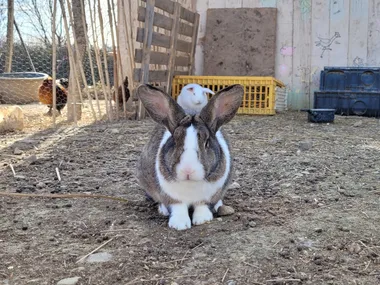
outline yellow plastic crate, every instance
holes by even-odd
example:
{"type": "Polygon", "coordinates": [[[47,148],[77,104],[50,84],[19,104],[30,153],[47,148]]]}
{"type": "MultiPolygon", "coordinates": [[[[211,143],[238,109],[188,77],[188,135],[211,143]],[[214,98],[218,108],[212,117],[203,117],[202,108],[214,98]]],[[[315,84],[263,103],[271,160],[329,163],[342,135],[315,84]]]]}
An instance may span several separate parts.
{"type": "MultiPolygon", "coordinates": [[[[235,76],[195,76],[174,76],[172,83],[172,97],[176,100],[182,88],[189,83],[196,83],[213,91],[216,92],[230,85],[236,84],[240,84],[244,86],[245,90],[242,104],[238,111],[238,114],[273,115],[275,114],[276,87],[282,88],[286,86],[280,81],[272,77],[235,76]]],[[[209,94],[210,98],[211,98],[212,94],[209,94]]]]}

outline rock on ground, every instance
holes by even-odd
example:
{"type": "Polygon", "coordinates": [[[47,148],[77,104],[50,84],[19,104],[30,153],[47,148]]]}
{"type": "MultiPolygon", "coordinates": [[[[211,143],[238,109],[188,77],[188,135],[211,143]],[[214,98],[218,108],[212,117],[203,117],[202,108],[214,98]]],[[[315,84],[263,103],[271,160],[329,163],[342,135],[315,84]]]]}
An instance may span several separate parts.
{"type": "Polygon", "coordinates": [[[24,117],[22,109],[18,106],[8,106],[0,105],[0,132],[9,131],[22,130],[24,127],[24,117]]]}
{"type": "Polygon", "coordinates": [[[66,278],[61,280],[56,284],[58,285],[73,285],[77,284],[80,278],[81,277],[69,277],[71,278],[66,278]]]}

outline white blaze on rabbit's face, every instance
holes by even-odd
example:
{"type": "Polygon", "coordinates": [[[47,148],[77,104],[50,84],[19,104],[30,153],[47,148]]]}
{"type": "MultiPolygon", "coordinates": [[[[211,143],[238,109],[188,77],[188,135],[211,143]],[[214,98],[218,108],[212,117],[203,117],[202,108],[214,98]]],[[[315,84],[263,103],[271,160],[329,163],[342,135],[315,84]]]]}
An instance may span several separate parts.
{"type": "Polygon", "coordinates": [[[186,131],[186,135],[184,143],[184,150],[181,156],[180,161],[176,168],[177,176],[178,180],[197,181],[202,181],[205,175],[203,166],[198,158],[199,144],[198,146],[197,130],[191,125],[186,131]]]}

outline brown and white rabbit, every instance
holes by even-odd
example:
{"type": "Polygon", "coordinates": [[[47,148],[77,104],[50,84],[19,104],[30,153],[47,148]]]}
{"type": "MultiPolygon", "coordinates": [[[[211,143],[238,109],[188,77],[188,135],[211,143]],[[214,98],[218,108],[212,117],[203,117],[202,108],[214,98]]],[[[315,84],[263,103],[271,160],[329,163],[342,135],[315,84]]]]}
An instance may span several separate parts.
{"type": "Polygon", "coordinates": [[[241,85],[232,85],[220,91],[211,98],[198,115],[188,115],[178,103],[168,95],[155,87],[148,85],[140,85],[135,92],[151,117],[157,124],[150,139],[143,149],[138,163],[137,176],[140,184],[151,198],[159,204],[159,212],[169,217],[169,227],[179,230],[190,228],[192,223],[198,225],[213,220],[213,214],[211,210],[221,201],[231,181],[232,165],[232,159],[230,155],[229,144],[223,131],[219,131],[221,126],[229,122],[235,115],[242,102],[244,90],[241,85]],[[192,221],[189,216],[189,207],[194,207],[192,221]]]}

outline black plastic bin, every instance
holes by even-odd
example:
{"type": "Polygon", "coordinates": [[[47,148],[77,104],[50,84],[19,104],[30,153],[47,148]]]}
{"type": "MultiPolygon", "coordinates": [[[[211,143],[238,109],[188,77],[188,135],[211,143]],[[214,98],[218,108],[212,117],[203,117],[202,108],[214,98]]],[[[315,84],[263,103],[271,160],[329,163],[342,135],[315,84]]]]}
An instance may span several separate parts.
{"type": "Polygon", "coordinates": [[[380,67],[325,67],[320,74],[320,91],[380,91],[380,67]]]}
{"type": "Polygon", "coordinates": [[[314,109],[336,109],[336,114],[345,115],[353,115],[373,117],[380,117],[380,92],[363,92],[341,91],[320,91],[314,93],[314,109]]]}

